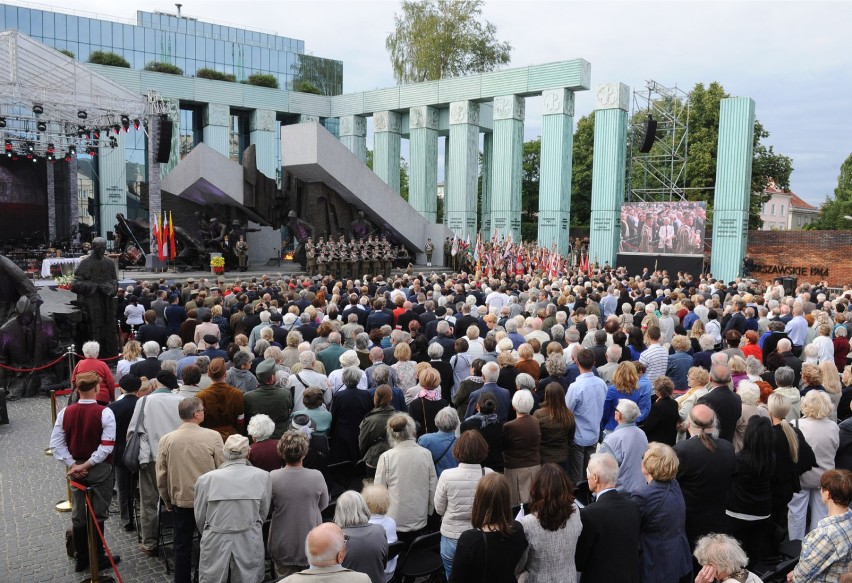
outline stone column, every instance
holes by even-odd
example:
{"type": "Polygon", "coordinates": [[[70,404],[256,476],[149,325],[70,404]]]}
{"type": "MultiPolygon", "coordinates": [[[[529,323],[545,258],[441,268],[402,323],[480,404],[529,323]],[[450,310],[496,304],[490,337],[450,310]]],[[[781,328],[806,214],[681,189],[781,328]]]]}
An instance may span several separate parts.
{"type": "Polygon", "coordinates": [[[256,159],[257,169],[267,177],[275,179],[276,175],[276,160],[275,149],[276,145],[275,132],[276,124],[275,111],[257,109],[251,112],[250,121],[250,143],[256,146],[256,159]]]}
{"type": "Polygon", "coordinates": [[[391,111],[384,111],[374,113],[374,137],[373,170],[394,192],[400,193],[400,173],[401,139],[400,133],[401,123],[401,114],[391,111]]]}
{"type": "Polygon", "coordinates": [[[574,98],[574,93],[566,89],[545,90],[542,95],[543,113],[541,149],[538,234],[538,246],[549,248],[556,242],[557,251],[563,255],[568,252],[571,199],[574,98]]]}
{"type": "Polygon", "coordinates": [[[493,153],[491,165],[491,177],[490,209],[492,224],[492,232],[495,228],[499,236],[508,237],[510,233],[514,241],[519,241],[521,232],[521,189],[522,175],[525,99],[518,95],[496,96],[493,102],[493,153]]]}
{"type": "Polygon", "coordinates": [[[445,207],[447,211],[447,227],[463,239],[469,237],[472,241],[476,239],[477,221],[476,211],[479,153],[479,105],[471,100],[450,103],[449,126],[449,142],[445,192],[445,207]]]}
{"type": "Polygon", "coordinates": [[[115,217],[118,212],[127,215],[127,184],[125,150],[125,132],[121,131],[117,134],[110,130],[107,138],[102,134],[98,151],[98,191],[100,204],[98,211],[98,235],[104,238],[107,230],[112,230],[116,221],[115,217]],[[114,148],[110,146],[112,137],[116,139],[114,148]]]}
{"type": "Polygon", "coordinates": [[[409,115],[410,143],[409,203],[428,220],[433,223],[437,222],[437,180],[438,158],[438,130],[439,114],[436,108],[426,106],[412,107],[409,115]]]}
{"type": "Polygon", "coordinates": [[[624,197],[626,154],[626,136],[630,91],[628,86],[622,83],[610,83],[599,86],[596,98],[594,138],[589,261],[594,262],[615,264],[620,236],[620,210],[624,197]]]}
{"type": "Polygon", "coordinates": [[[492,180],[493,154],[493,133],[483,133],[483,143],[481,177],[481,216],[482,220],[481,231],[484,238],[490,238],[493,231],[491,208],[492,180]]]}
{"type": "Polygon", "coordinates": [[[208,103],[204,110],[203,142],[208,146],[226,157],[230,157],[230,106],[223,104],[208,103]]]}
{"type": "Polygon", "coordinates": [[[348,115],[339,117],[339,133],[340,141],[354,154],[363,162],[366,162],[366,117],[355,115],[348,115]]]}
{"type": "Polygon", "coordinates": [[[713,231],[711,262],[711,272],[716,279],[731,281],[740,275],[742,262],[746,252],[751,185],[755,104],[752,99],[745,97],[723,99],[720,104],[720,112],[714,204],[713,231]]]}

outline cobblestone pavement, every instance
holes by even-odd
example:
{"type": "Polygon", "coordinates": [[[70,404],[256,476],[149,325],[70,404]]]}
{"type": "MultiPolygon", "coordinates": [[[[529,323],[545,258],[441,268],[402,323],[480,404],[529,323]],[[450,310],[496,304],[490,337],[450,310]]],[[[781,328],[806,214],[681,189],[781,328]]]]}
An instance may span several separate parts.
{"type": "MultiPolygon", "coordinates": [[[[0,583],[30,582],[77,583],[85,578],[86,573],[74,573],[74,560],[67,557],[65,550],[65,530],[71,526],[70,513],[58,513],[53,506],[66,497],[64,474],[61,464],[52,457],[44,454],[51,431],[50,401],[46,398],[32,398],[8,403],[10,425],[0,425],[0,543],[0,583]]],[[[121,556],[122,560],[117,569],[126,583],[166,583],[172,581],[172,576],[167,575],[163,558],[149,558],[141,552],[135,534],[123,530],[116,516],[106,522],[106,541],[113,553],[121,556]]]]}

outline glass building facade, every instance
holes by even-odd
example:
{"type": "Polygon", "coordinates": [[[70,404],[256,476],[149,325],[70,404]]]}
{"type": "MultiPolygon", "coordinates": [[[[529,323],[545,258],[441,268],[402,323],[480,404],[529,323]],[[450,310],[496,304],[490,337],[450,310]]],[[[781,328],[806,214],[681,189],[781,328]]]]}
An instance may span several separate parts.
{"type": "Polygon", "coordinates": [[[194,76],[199,69],[208,68],[235,75],[238,81],[246,80],[252,74],[270,74],[276,77],[282,89],[337,95],[342,93],[343,75],[342,62],[304,54],[304,41],[267,33],[226,26],[163,13],[138,11],[136,24],[61,13],[20,6],[0,4],[0,30],[16,29],[53,48],[73,52],[77,61],[86,62],[93,51],[114,52],[124,57],[134,69],[141,69],[151,62],[164,62],[178,66],[186,76],[194,76]]]}

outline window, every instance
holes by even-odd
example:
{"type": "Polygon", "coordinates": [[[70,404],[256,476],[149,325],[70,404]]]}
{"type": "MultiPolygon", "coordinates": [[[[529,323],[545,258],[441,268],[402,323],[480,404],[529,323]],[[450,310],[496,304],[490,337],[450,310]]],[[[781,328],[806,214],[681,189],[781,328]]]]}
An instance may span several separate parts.
{"type": "Polygon", "coordinates": [[[785,214],[785,205],[781,204],[780,207],[780,216],[784,216],[785,214]]]}
{"type": "Polygon", "coordinates": [[[773,216],[775,216],[775,208],[776,206],[773,202],[771,205],[771,213],[769,213],[773,216]]]}

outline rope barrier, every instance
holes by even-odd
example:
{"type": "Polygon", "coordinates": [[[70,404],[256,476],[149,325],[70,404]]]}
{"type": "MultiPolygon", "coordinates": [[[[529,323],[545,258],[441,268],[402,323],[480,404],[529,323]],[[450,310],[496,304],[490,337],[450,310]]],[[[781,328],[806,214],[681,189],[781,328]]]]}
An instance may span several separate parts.
{"type": "Polygon", "coordinates": [[[8,370],[14,372],[28,373],[43,370],[52,367],[65,358],[64,354],[55,360],[45,365],[33,368],[18,368],[4,365],[0,364],[0,369],[8,370]]]}
{"type": "MultiPolygon", "coordinates": [[[[113,559],[112,554],[107,544],[103,533],[97,520],[88,492],[88,487],[73,480],[70,480],[70,485],[84,493],[86,502],[90,515],[89,523],[94,526],[96,532],[102,543],[107,556],[119,583],[123,583],[123,580],[113,559]]],[[[91,556],[91,543],[90,545],[90,572],[97,572],[98,558],[91,556]]],[[[90,542],[93,535],[89,532],[90,542]]]]}
{"type": "MultiPolygon", "coordinates": [[[[116,360],[122,358],[122,355],[116,355],[118,356],[110,357],[99,358],[96,360],[100,360],[106,362],[116,360]]],[[[89,358],[84,355],[75,353],[73,353],[77,358],[84,359],[89,358]]]]}
{"type": "Polygon", "coordinates": [[[67,395],[72,394],[73,390],[69,388],[70,389],[66,389],[54,391],[54,395],[58,397],[67,395]]]}

